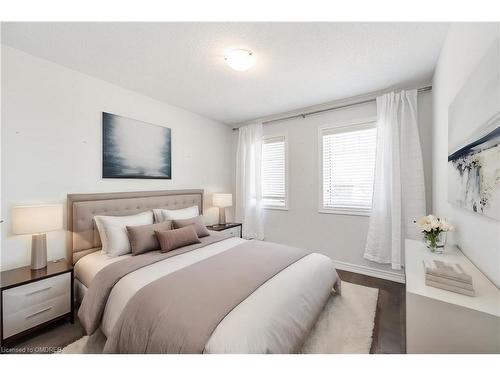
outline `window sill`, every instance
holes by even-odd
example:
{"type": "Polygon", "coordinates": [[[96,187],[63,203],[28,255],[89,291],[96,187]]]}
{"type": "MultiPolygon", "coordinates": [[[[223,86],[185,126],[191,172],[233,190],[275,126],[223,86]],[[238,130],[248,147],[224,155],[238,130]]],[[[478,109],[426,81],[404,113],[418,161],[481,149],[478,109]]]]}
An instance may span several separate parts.
{"type": "Polygon", "coordinates": [[[356,211],[344,210],[326,209],[322,208],[318,210],[319,213],[326,214],[340,215],[357,216],[364,216],[368,217],[371,215],[371,211],[356,211]]]}
{"type": "Polygon", "coordinates": [[[288,207],[284,206],[286,207],[272,206],[264,206],[262,207],[266,210],[274,210],[283,211],[287,211],[289,210],[288,207]]]}

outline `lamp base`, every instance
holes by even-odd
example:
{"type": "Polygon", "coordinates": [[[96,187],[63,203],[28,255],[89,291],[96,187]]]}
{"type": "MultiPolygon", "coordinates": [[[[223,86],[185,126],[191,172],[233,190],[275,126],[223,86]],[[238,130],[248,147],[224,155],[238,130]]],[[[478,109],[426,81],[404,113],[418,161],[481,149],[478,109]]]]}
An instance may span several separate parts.
{"type": "Polygon", "coordinates": [[[31,263],[31,269],[36,270],[44,268],[47,266],[47,254],[46,237],[46,233],[42,234],[36,234],[32,235],[31,263]]]}
{"type": "Polygon", "coordinates": [[[219,225],[225,225],[226,223],[226,219],[225,214],[226,208],[224,207],[219,207],[219,225]]]}

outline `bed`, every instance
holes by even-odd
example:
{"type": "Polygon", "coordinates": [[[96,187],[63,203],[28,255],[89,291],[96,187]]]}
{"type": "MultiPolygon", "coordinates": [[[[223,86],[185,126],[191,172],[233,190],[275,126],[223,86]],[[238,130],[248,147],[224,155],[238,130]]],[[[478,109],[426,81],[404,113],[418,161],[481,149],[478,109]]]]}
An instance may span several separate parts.
{"type": "Polygon", "coordinates": [[[105,351],[111,353],[293,353],[299,350],[332,292],[340,293],[340,282],[331,260],[323,255],[263,241],[253,241],[220,235],[214,231],[198,245],[181,248],[165,254],[155,251],[137,256],[123,255],[112,258],[100,252],[101,243],[93,219],[95,215],[121,216],[135,214],[156,208],[179,209],[196,205],[203,213],[203,190],[162,191],[68,195],[68,255],[75,265],[75,294],[81,303],[79,316],[88,335],[99,329],[107,338],[105,351]]]}

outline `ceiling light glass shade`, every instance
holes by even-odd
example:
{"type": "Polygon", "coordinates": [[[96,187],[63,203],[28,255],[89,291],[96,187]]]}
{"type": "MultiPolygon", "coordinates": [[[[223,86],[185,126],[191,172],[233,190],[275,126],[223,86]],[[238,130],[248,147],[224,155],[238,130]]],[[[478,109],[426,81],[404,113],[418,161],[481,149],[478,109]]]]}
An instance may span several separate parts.
{"type": "Polygon", "coordinates": [[[228,65],[233,69],[237,71],[245,71],[251,68],[256,62],[255,55],[252,51],[243,49],[232,49],[225,52],[225,59],[228,65]]]}

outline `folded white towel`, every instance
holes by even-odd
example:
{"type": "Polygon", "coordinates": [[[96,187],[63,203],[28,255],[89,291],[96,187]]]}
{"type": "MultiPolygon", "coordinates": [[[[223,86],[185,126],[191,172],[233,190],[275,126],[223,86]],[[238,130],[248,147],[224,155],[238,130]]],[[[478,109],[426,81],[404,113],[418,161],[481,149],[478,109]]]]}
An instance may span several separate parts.
{"type": "Polygon", "coordinates": [[[432,260],[429,261],[425,260],[423,261],[426,274],[449,279],[466,283],[472,284],[472,277],[466,273],[460,265],[455,263],[447,263],[442,261],[432,260]]]}
{"type": "Polygon", "coordinates": [[[444,284],[452,286],[469,290],[474,290],[473,285],[472,283],[467,283],[450,279],[448,278],[440,277],[428,274],[426,274],[425,277],[426,281],[431,281],[437,283],[444,284]]]}
{"type": "Polygon", "coordinates": [[[469,296],[475,296],[475,291],[471,290],[460,288],[445,284],[433,282],[433,281],[426,280],[426,285],[429,286],[449,291],[469,296]]]}

